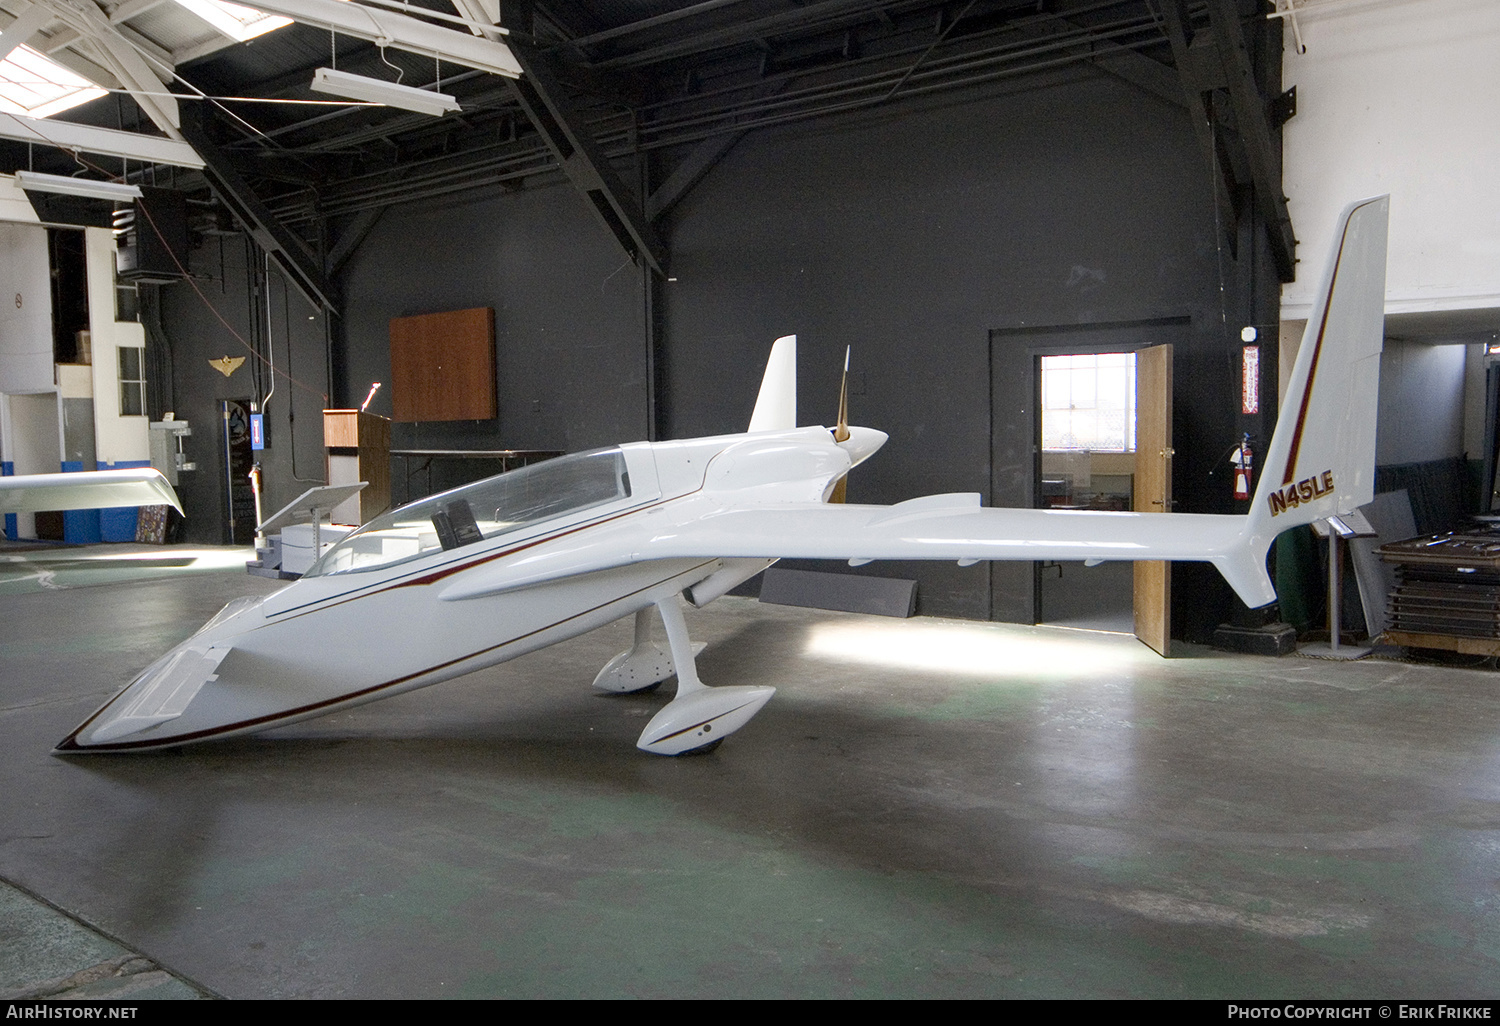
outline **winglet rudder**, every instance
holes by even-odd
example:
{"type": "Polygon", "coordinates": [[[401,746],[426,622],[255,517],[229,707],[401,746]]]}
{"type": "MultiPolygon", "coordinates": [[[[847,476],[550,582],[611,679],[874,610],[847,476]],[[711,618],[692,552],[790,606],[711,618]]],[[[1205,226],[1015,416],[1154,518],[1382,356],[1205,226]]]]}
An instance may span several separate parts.
{"type": "Polygon", "coordinates": [[[1276,535],[1293,527],[1355,510],[1373,499],[1379,367],[1383,335],[1389,196],[1381,196],[1352,204],[1344,211],[1290,379],[1243,534],[1243,549],[1234,562],[1246,564],[1236,570],[1221,566],[1236,591],[1274,597],[1263,569],[1265,551],[1276,535]]]}
{"type": "Polygon", "coordinates": [[[767,362],[758,398],[748,426],[748,432],[793,430],[796,426],[796,335],[791,335],[776,339],[767,362]]]}

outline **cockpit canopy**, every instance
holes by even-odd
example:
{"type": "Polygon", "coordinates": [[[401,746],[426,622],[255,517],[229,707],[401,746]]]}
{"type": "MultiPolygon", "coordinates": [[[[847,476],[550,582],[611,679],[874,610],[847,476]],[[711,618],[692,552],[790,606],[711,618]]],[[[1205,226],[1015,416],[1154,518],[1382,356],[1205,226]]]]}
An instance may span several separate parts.
{"type": "Polygon", "coordinates": [[[304,576],[311,577],[372,570],[444,550],[453,549],[631,497],[631,487],[625,457],[619,448],[611,448],[570,455],[534,464],[414,502],[373,519],[329,550],[304,576]]]}

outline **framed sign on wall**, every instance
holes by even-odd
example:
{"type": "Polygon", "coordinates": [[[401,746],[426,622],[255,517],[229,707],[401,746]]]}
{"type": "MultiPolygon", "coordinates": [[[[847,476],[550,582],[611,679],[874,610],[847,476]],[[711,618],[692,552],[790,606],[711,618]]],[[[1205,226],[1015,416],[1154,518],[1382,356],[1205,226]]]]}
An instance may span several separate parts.
{"type": "Polygon", "coordinates": [[[390,350],[393,421],[412,422],[495,419],[497,412],[497,385],[495,369],[494,308],[485,307],[391,319],[390,324],[390,350]]]}

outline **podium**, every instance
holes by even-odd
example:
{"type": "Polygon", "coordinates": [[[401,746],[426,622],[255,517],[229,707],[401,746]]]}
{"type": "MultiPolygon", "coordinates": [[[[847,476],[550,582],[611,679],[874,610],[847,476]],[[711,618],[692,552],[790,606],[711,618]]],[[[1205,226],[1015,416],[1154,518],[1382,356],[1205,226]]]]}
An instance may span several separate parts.
{"type": "Polygon", "coordinates": [[[331,522],[360,525],[386,510],[391,505],[390,456],[391,436],[389,419],[354,409],[341,410],[324,410],[324,433],[327,452],[327,478],[329,485],[351,485],[362,481],[369,485],[331,511],[331,522]]]}

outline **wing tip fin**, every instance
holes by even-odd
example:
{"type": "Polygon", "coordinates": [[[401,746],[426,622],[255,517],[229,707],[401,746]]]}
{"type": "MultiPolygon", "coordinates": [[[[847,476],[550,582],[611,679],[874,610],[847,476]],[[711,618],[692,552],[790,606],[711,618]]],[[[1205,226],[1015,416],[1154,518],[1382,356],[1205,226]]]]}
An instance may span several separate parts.
{"type": "Polygon", "coordinates": [[[793,430],[796,426],[796,351],[797,335],[779,337],[773,344],[766,366],[757,400],[748,428],[748,432],[793,430]]]}

